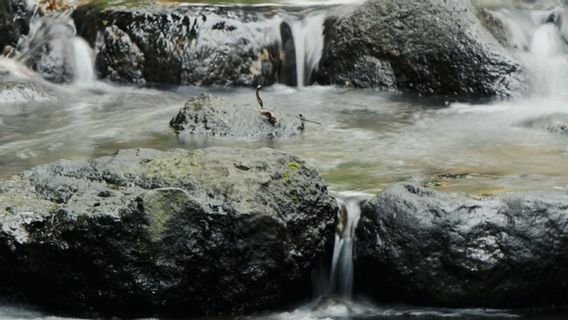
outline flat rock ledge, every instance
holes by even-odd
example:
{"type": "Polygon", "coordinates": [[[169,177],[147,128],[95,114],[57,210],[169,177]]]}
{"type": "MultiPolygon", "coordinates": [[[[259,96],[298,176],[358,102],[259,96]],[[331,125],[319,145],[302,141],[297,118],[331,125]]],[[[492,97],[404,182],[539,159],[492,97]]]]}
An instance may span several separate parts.
{"type": "Polygon", "coordinates": [[[276,137],[285,138],[300,134],[304,131],[304,123],[299,119],[271,109],[278,120],[275,125],[271,124],[266,117],[260,114],[257,109],[249,106],[237,106],[221,98],[208,94],[202,94],[188,100],[185,105],[179,112],[170,122],[170,126],[179,134],[191,134],[209,136],[245,137],[264,138],[269,138],[276,137]]]}
{"type": "Polygon", "coordinates": [[[361,220],[357,231],[356,254],[356,290],[379,300],[392,300],[431,306],[470,307],[523,308],[568,304],[568,192],[540,192],[507,194],[491,198],[476,199],[457,194],[441,193],[408,184],[394,184],[373,199],[363,204],[361,220]]]}
{"type": "Polygon", "coordinates": [[[60,161],[34,168],[0,183],[0,294],[59,312],[87,312],[129,316],[163,314],[177,315],[236,313],[256,311],[299,302],[311,295],[310,273],[333,240],[337,210],[337,205],[319,174],[296,157],[268,149],[254,151],[229,148],[210,148],[198,151],[174,150],[164,152],[150,149],[122,150],[113,155],[89,161],[60,161]]]}

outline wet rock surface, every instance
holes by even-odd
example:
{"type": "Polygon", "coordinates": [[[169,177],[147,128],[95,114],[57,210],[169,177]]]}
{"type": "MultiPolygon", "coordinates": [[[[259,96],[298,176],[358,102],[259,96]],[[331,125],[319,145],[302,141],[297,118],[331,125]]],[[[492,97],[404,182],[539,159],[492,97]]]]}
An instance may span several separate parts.
{"type": "Polygon", "coordinates": [[[253,151],[227,148],[212,148],[193,152],[183,150],[161,151],[146,149],[120,151],[114,155],[89,161],[61,161],[37,167],[0,183],[0,257],[2,276],[1,289],[16,287],[12,295],[58,311],[90,311],[102,314],[180,314],[254,311],[300,301],[310,295],[310,272],[333,238],[337,206],[317,172],[295,157],[267,149],[253,151]]]}
{"type": "Polygon", "coordinates": [[[28,103],[31,101],[39,101],[57,99],[57,88],[46,82],[38,75],[31,70],[19,64],[12,60],[0,58],[0,104],[11,103],[28,103]]]}
{"type": "MultiPolygon", "coordinates": [[[[76,34],[76,30],[73,21],[69,18],[70,12],[59,12],[41,16],[35,16],[32,20],[32,30],[26,37],[21,40],[18,46],[19,55],[17,59],[47,80],[54,83],[69,83],[73,81],[74,77],[74,71],[72,67],[73,61],[73,40],[76,34]]],[[[82,60],[81,63],[88,63],[82,60]]]]}
{"type": "Polygon", "coordinates": [[[29,30],[29,26],[30,12],[28,12],[26,2],[25,0],[3,0],[0,4],[0,50],[3,50],[5,46],[10,46],[14,47],[17,45],[19,37],[23,34],[27,34],[29,30]]]}
{"type": "Polygon", "coordinates": [[[148,82],[178,84],[217,85],[238,85],[271,84],[277,81],[281,58],[278,41],[280,37],[280,23],[278,18],[266,16],[260,10],[234,7],[182,6],[99,7],[86,5],[80,7],[75,11],[74,16],[80,35],[86,38],[97,50],[97,69],[101,76],[125,82],[148,82]]]}
{"type": "Polygon", "coordinates": [[[487,199],[474,199],[459,195],[436,192],[409,184],[395,184],[362,206],[362,216],[357,230],[356,257],[356,290],[379,299],[435,306],[470,307],[515,307],[548,306],[566,303],[568,270],[566,266],[568,259],[568,194],[564,192],[509,194],[487,199]]]}
{"type": "Polygon", "coordinates": [[[370,0],[348,17],[341,19],[331,19],[326,22],[325,31],[326,40],[318,76],[318,83],[349,85],[364,87],[384,87],[385,83],[379,79],[385,77],[390,78],[391,68],[396,80],[393,86],[401,90],[434,95],[506,96],[522,88],[521,83],[521,67],[502,46],[481,24],[475,16],[475,8],[467,2],[431,0],[395,1],[370,0]],[[390,68],[379,68],[359,67],[362,61],[369,61],[374,58],[374,64],[384,66],[390,65],[390,68]]]}
{"type": "Polygon", "coordinates": [[[179,134],[190,134],[212,136],[253,137],[288,137],[301,134],[304,129],[304,125],[300,119],[272,110],[278,121],[276,124],[271,124],[267,118],[258,112],[258,108],[254,108],[249,106],[236,106],[229,102],[221,98],[208,94],[203,94],[187,101],[185,106],[180,111],[170,122],[170,126],[179,134]]]}

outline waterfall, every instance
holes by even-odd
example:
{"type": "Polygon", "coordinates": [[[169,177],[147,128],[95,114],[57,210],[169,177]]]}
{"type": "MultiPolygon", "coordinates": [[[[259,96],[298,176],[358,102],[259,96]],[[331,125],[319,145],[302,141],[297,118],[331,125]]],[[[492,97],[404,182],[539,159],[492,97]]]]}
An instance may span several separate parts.
{"type": "Polygon", "coordinates": [[[55,82],[71,82],[76,83],[89,82],[95,80],[93,52],[86,41],[77,35],[75,25],[71,15],[71,11],[65,11],[42,16],[37,13],[32,17],[29,34],[21,38],[17,46],[18,54],[17,59],[24,64],[32,68],[48,80],[55,82]]]}
{"type": "Polygon", "coordinates": [[[339,208],[337,229],[335,237],[334,249],[332,259],[330,282],[328,294],[335,294],[345,298],[351,298],[352,294],[354,269],[353,260],[353,254],[355,235],[355,231],[361,214],[360,203],[360,197],[352,195],[342,195],[342,197],[337,199],[339,208]]]}
{"type": "Polygon", "coordinates": [[[290,22],[291,29],[294,41],[296,62],[297,86],[300,88],[309,83],[311,74],[316,71],[323,52],[324,42],[323,27],[324,29],[325,14],[319,13],[320,14],[309,15],[290,22]]]}
{"type": "Polygon", "coordinates": [[[73,72],[73,79],[75,83],[88,83],[94,81],[96,78],[94,69],[93,52],[86,41],[79,37],[73,37],[71,40],[71,51],[70,55],[71,59],[71,64],[73,72]]]}
{"type": "Polygon", "coordinates": [[[566,90],[566,83],[568,83],[568,48],[566,40],[562,34],[564,10],[560,7],[547,11],[528,11],[508,9],[502,9],[495,12],[495,16],[503,22],[509,32],[509,43],[515,54],[527,71],[530,93],[537,96],[550,97],[566,97],[568,94],[566,90]]]}

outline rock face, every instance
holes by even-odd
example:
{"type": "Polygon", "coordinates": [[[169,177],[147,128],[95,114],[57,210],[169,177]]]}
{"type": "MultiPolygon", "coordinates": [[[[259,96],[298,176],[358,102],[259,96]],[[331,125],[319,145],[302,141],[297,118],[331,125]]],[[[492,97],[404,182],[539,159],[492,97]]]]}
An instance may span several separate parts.
{"type": "Polygon", "coordinates": [[[360,87],[394,87],[423,94],[489,96],[506,96],[521,88],[521,68],[481,24],[475,15],[476,9],[467,1],[421,0],[395,1],[370,0],[345,19],[327,20],[325,28],[326,40],[318,76],[318,83],[349,85],[360,87]]]}
{"type": "Polygon", "coordinates": [[[90,161],[62,161],[38,167],[0,183],[0,253],[2,288],[17,287],[16,294],[30,302],[63,311],[91,311],[116,314],[191,313],[237,312],[283,305],[310,295],[310,271],[333,237],[337,206],[317,172],[295,157],[267,149],[253,151],[227,148],[213,148],[193,152],[178,150],[163,152],[148,149],[120,151],[114,155],[90,161]]]}
{"type": "Polygon", "coordinates": [[[113,6],[107,8],[87,5],[78,7],[74,14],[79,33],[97,48],[97,68],[101,76],[124,82],[148,82],[178,84],[219,85],[238,85],[271,84],[277,80],[282,56],[279,47],[281,21],[276,17],[271,18],[264,15],[260,9],[196,6],[149,6],[133,7],[113,6]]]}
{"type": "Polygon", "coordinates": [[[361,218],[357,233],[357,278],[356,288],[379,299],[389,298],[410,303],[447,306],[514,307],[526,307],[567,303],[568,280],[568,193],[539,193],[511,194],[485,200],[478,200],[456,195],[439,193],[408,184],[396,184],[363,205],[361,218]]]}
{"type": "Polygon", "coordinates": [[[21,34],[27,34],[29,30],[29,24],[30,14],[27,10],[27,6],[25,0],[3,0],[0,4],[0,50],[3,50],[4,47],[8,45],[15,47],[21,34]]]}
{"type": "Polygon", "coordinates": [[[249,107],[238,107],[221,98],[207,94],[203,94],[187,101],[186,105],[180,111],[170,122],[170,126],[178,133],[211,136],[257,137],[288,137],[300,134],[304,129],[304,125],[300,119],[285,115],[285,114],[273,111],[278,120],[276,125],[271,124],[268,119],[259,113],[256,109],[249,107]]]}

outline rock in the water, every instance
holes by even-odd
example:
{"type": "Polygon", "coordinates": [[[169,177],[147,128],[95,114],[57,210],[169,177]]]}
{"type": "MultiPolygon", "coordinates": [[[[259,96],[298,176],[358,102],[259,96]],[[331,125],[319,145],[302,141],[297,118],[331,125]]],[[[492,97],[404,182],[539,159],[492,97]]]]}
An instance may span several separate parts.
{"type": "Polygon", "coordinates": [[[544,116],[534,119],[524,121],[521,126],[529,128],[542,129],[548,131],[552,133],[564,135],[568,136],[568,114],[562,113],[555,113],[550,115],[544,116]]]}
{"type": "Polygon", "coordinates": [[[45,81],[38,75],[31,70],[11,59],[0,58],[0,104],[7,103],[24,103],[32,101],[52,100],[57,98],[57,89],[45,81]]]}
{"type": "Polygon", "coordinates": [[[445,95],[506,96],[522,88],[521,67],[501,45],[483,27],[475,15],[476,9],[467,1],[417,0],[403,1],[392,1],[370,0],[357,9],[354,13],[343,19],[327,20],[325,28],[326,39],[318,77],[318,83],[342,84],[369,87],[386,87],[383,78],[391,78],[391,67],[396,81],[393,87],[423,94],[445,95]],[[363,61],[367,66],[361,67],[363,61]]]}
{"type": "Polygon", "coordinates": [[[106,27],[102,35],[99,51],[105,54],[98,54],[96,63],[101,73],[105,74],[111,80],[117,82],[144,83],[143,71],[145,60],[144,55],[137,45],[133,43],[128,34],[119,29],[116,25],[106,27]]]}
{"type": "Polygon", "coordinates": [[[298,158],[268,149],[252,150],[211,148],[192,152],[184,150],[161,151],[145,149],[120,151],[114,155],[90,161],[60,161],[29,170],[0,184],[0,257],[2,276],[0,286],[18,288],[14,293],[30,302],[61,311],[91,311],[116,314],[193,313],[242,312],[298,302],[310,295],[310,272],[333,238],[337,206],[316,170],[308,167],[298,158]]]}
{"type": "Polygon", "coordinates": [[[304,130],[304,125],[300,119],[272,110],[277,118],[277,122],[275,125],[271,124],[267,118],[259,113],[257,109],[247,106],[239,107],[221,98],[213,96],[209,94],[203,94],[187,101],[185,106],[180,111],[170,122],[170,126],[178,133],[203,135],[208,136],[260,137],[288,137],[299,134],[304,130]]]}
{"type": "Polygon", "coordinates": [[[281,62],[279,46],[281,20],[277,17],[266,17],[261,11],[237,7],[179,6],[118,6],[102,7],[84,4],[75,11],[74,16],[80,35],[96,46],[97,58],[97,69],[101,76],[122,81],[166,83],[176,84],[219,85],[239,85],[272,84],[277,80],[281,62]]]}
{"type": "Polygon", "coordinates": [[[0,4],[0,53],[4,48],[6,46],[10,46],[15,47],[18,42],[18,40],[22,34],[27,34],[29,30],[29,25],[30,13],[27,9],[27,5],[25,0],[3,0],[0,4]]]}
{"type": "Polygon", "coordinates": [[[361,218],[357,232],[356,288],[380,299],[393,299],[410,303],[459,307],[469,306],[490,307],[527,307],[568,303],[568,208],[568,194],[561,192],[510,194],[484,200],[469,198],[461,195],[440,193],[407,184],[395,184],[363,205],[361,218]]]}
{"type": "MultiPolygon", "coordinates": [[[[67,12],[62,13],[55,13],[50,15],[34,17],[32,23],[33,27],[30,33],[18,44],[18,49],[21,53],[17,59],[35,71],[48,81],[56,83],[68,83],[74,80],[74,71],[72,66],[74,62],[73,52],[74,54],[73,42],[76,32],[75,25],[67,12]]],[[[79,63],[87,63],[84,60],[79,63]]]]}

